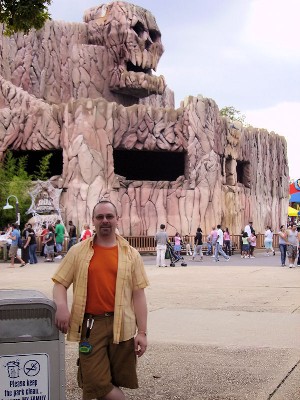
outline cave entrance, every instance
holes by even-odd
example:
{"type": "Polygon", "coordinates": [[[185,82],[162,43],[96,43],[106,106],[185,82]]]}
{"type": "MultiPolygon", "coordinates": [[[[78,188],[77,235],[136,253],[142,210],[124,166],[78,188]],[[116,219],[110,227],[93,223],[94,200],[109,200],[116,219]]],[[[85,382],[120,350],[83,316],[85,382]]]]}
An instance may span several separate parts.
{"type": "Polygon", "coordinates": [[[33,175],[37,170],[40,160],[45,156],[51,153],[52,155],[49,161],[49,178],[56,175],[61,175],[63,171],[63,150],[41,150],[43,151],[37,150],[26,151],[20,150],[22,151],[14,150],[10,150],[14,158],[17,159],[24,156],[27,156],[27,161],[25,170],[28,174],[33,175]]]}
{"type": "Polygon", "coordinates": [[[124,150],[114,149],[113,152],[114,166],[114,170],[116,174],[123,176],[128,180],[168,181],[174,181],[180,176],[185,175],[185,165],[186,153],[182,152],[160,152],[148,151],[124,150]]]}
{"type": "Polygon", "coordinates": [[[242,184],[247,187],[250,187],[250,162],[237,160],[236,170],[237,174],[237,182],[242,184]]]}

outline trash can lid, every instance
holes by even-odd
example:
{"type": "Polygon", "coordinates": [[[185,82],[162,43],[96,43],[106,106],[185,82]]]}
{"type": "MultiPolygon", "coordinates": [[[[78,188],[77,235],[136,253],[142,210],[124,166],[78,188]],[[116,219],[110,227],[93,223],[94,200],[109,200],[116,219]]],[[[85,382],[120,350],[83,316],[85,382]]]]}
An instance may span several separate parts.
{"type": "Polygon", "coordinates": [[[53,302],[49,299],[41,292],[34,290],[8,289],[0,290],[0,306],[6,304],[34,304],[38,303],[45,304],[52,304],[53,302]]]}

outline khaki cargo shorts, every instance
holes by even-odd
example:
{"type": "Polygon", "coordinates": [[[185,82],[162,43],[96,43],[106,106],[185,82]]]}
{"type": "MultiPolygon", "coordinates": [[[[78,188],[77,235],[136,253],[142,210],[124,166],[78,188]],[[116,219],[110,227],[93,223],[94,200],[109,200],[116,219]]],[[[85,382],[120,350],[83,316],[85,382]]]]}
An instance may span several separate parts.
{"type": "MultiPolygon", "coordinates": [[[[89,400],[103,397],[109,393],[114,387],[124,387],[133,389],[138,388],[138,384],[136,370],[137,359],[134,348],[134,338],[117,344],[113,344],[113,316],[96,318],[92,327],[88,341],[92,346],[92,351],[88,354],[79,353],[78,367],[78,384],[83,390],[83,400],[89,400]]],[[[85,341],[87,319],[85,318],[83,324],[82,341],[85,341]]]]}

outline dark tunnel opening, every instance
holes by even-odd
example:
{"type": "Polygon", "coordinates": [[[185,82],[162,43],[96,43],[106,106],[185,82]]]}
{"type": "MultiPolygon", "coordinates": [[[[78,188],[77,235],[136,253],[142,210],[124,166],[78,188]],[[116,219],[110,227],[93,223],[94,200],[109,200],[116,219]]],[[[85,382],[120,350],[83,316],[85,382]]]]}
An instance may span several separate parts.
{"type": "Polygon", "coordinates": [[[113,149],[114,169],[116,174],[124,176],[128,180],[138,180],[161,181],[175,181],[179,176],[184,175],[185,169],[185,157],[186,153],[180,152],[159,152],[143,151],[123,150],[113,149]]]}

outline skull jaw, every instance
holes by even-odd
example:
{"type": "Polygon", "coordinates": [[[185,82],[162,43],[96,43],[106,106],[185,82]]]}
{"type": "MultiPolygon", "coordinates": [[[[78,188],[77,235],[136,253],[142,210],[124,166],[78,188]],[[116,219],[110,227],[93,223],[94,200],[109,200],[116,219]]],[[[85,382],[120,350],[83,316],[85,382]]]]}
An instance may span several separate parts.
{"type": "Polygon", "coordinates": [[[142,72],[122,71],[121,73],[118,71],[113,71],[110,82],[110,90],[116,93],[128,95],[139,98],[147,97],[153,94],[157,94],[161,95],[165,92],[166,85],[164,77],[161,74],[159,77],[151,75],[146,74],[142,72]]]}

